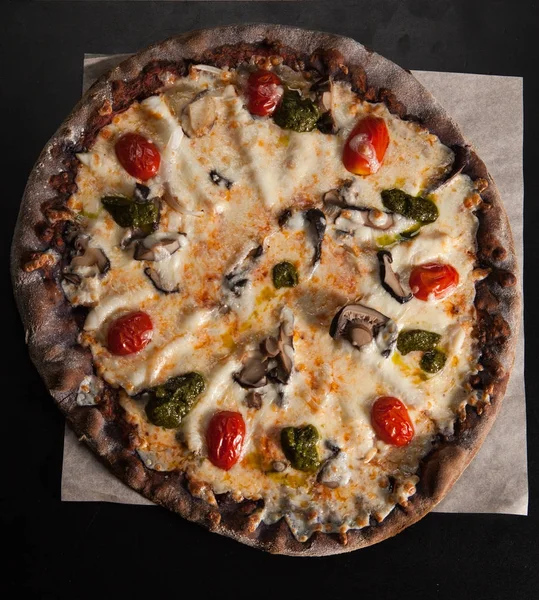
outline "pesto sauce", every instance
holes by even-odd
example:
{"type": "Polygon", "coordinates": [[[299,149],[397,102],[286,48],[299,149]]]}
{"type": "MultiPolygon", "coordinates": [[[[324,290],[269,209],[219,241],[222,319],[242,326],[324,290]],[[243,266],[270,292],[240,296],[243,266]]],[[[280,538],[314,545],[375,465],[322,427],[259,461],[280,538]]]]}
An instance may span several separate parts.
{"type": "Polygon", "coordinates": [[[384,190],[381,192],[383,205],[389,210],[414,220],[419,223],[426,224],[436,221],[439,215],[438,209],[432,201],[425,198],[412,196],[401,190],[396,189],[384,190]]]}
{"type": "Polygon", "coordinates": [[[315,472],[320,466],[320,461],[317,448],[317,443],[320,438],[318,431],[314,426],[309,424],[303,427],[287,427],[281,430],[281,444],[285,455],[295,469],[308,472],[315,472]]]}
{"type": "Polygon", "coordinates": [[[136,201],[130,198],[119,196],[105,196],[101,201],[106,210],[110,213],[115,222],[122,227],[130,227],[148,229],[148,233],[159,220],[159,208],[158,203],[152,200],[142,201],[136,201]]]}
{"type": "Polygon", "coordinates": [[[406,330],[399,333],[397,340],[397,348],[402,355],[405,355],[412,351],[432,351],[439,342],[441,338],[441,335],[436,333],[418,329],[406,330]]]}
{"type": "Polygon", "coordinates": [[[292,263],[285,261],[277,264],[273,267],[272,274],[273,283],[275,288],[290,287],[295,287],[299,282],[299,277],[297,269],[292,263]]]}
{"type": "Polygon", "coordinates": [[[308,132],[313,130],[317,125],[318,120],[320,116],[320,111],[311,99],[302,97],[299,92],[292,90],[286,90],[279,105],[273,114],[274,122],[282,128],[292,130],[298,132],[308,132]]]}
{"type": "Polygon", "coordinates": [[[145,409],[149,420],[155,425],[167,428],[175,428],[179,426],[183,418],[187,415],[197,402],[198,396],[205,390],[205,379],[198,373],[192,372],[169,379],[166,383],[156,387],[151,390],[152,395],[145,409]]]}
{"type": "Polygon", "coordinates": [[[445,365],[447,358],[445,353],[439,349],[435,349],[425,353],[422,357],[420,362],[420,366],[423,371],[433,374],[439,372],[445,365]]]}

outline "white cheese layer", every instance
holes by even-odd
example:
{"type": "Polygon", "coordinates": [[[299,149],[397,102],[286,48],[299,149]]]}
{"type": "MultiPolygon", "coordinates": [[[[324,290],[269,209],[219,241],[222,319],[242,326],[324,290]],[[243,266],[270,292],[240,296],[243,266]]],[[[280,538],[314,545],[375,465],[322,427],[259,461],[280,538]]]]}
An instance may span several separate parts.
{"type": "Polygon", "coordinates": [[[459,175],[432,196],[440,215],[413,239],[391,245],[394,269],[406,289],[412,267],[431,261],[450,263],[459,272],[460,284],[446,300],[397,302],[381,285],[376,253],[386,238],[410,224],[399,216],[394,229],[385,232],[360,225],[343,235],[343,222],[327,218],[320,263],[313,269],[314,243],[303,211],[313,206],[322,207],[323,194],[352,180],[356,206],[383,210],[381,191],[396,188],[418,195],[450,167],[454,154],[420,126],[391,115],[384,105],[361,102],[345,84],[333,84],[332,103],[338,134],[300,133],[281,129],[270,118],[252,118],[234,74],[199,70],[197,75],[175,81],[166,91],[131,107],[102,130],[89,152],[79,156],[78,191],[70,200],[94,246],[102,249],[111,263],[109,274],[83,282],[82,287],[66,286],[71,302],[91,307],[80,339],[91,348],[98,373],[112,386],[122,388],[121,403],[138,432],[140,456],[149,467],[160,470],[185,469],[191,478],[206,485],[216,494],[231,492],[234,498],[264,499],[259,519],[271,524],[284,517],[297,538],[304,541],[315,531],[340,532],[368,525],[371,515],[380,520],[415,492],[419,462],[429,452],[436,434],[452,432],[457,410],[468,397],[464,384],[476,364],[473,334],[476,218],[463,204],[474,188],[468,177],[459,175]],[[118,138],[125,132],[140,132],[160,148],[162,163],[158,174],[147,183],[152,196],[161,197],[160,232],[184,232],[186,245],[161,263],[133,260],[133,248],[121,243],[127,234],[101,205],[103,195],[132,195],[136,181],[118,164],[113,147],[118,138]],[[443,371],[431,376],[419,369],[420,353],[382,355],[375,341],[359,350],[346,341],[329,337],[330,324],[339,307],[357,300],[393,319],[398,330],[418,328],[438,333],[448,358],[443,371]],[[270,383],[256,390],[261,396],[261,407],[249,408],[246,390],[234,379],[245,361],[265,338],[278,335],[282,310],[286,307],[294,314],[294,367],[287,385],[270,383]],[[177,431],[154,426],[146,417],[144,391],[188,371],[199,371],[207,381],[206,389],[177,431]],[[341,163],[344,141],[357,121],[368,114],[386,121],[391,141],[378,173],[365,177],[352,175],[341,163]],[[241,412],[247,426],[241,459],[226,473],[207,459],[205,432],[209,419],[219,408],[241,412]],[[378,440],[369,416],[375,398],[385,395],[400,397],[407,407],[416,433],[410,445],[399,449],[378,440]],[[135,355],[113,356],[106,347],[107,329],[116,316],[143,309],[152,319],[154,330],[151,343],[135,355]],[[284,456],[279,435],[283,427],[313,424],[320,434],[319,452],[323,467],[319,477],[293,469],[284,456]],[[300,278],[296,288],[274,288],[271,268],[282,260],[295,264],[300,278]],[[177,292],[165,294],[157,289],[144,271],[150,265],[179,284],[177,292]],[[284,209],[292,211],[287,223],[280,226],[277,219],[284,209]]]}

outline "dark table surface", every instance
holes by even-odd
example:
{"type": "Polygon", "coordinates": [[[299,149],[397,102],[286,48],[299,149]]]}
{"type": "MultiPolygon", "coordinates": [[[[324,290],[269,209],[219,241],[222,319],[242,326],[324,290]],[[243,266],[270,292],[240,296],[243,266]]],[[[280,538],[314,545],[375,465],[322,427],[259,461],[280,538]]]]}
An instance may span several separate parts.
{"type": "Polygon", "coordinates": [[[385,598],[528,599],[539,597],[539,411],[537,405],[539,378],[532,359],[539,354],[538,317],[534,310],[538,297],[533,258],[539,247],[539,191],[537,183],[539,120],[537,108],[539,14],[536,2],[451,0],[335,1],[279,2],[97,2],[23,1],[3,3],[3,30],[0,43],[3,158],[4,181],[2,254],[4,267],[3,338],[3,469],[0,517],[4,557],[0,562],[0,592],[7,591],[6,598],[118,598],[145,596],[155,598],[193,594],[263,598],[278,597],[385,598]],[[401,534],[374,547],[334,557],[307,559],[268,555],[209,532],[162,509],[102,503],[61,503],[60,488],[64,421],[28,358],[22,326],[13,300],[9,275],[9,253],[12,232],[25,182],[40,151],[80,96],[83,53],[129,53],[166,37],[191,29],[242,22],[282,23],[351,36],[406,68],[519,76],[524,77],[525,141],[525,274],[526,366],[530,503],[529,516],[431,514],[401,534]]]}

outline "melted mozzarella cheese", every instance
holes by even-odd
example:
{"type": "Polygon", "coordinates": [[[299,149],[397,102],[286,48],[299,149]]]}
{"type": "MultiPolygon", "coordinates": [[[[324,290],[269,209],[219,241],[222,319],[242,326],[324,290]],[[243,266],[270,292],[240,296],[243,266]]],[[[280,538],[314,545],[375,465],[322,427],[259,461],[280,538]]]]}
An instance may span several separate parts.
{"type": "Polygon", "coordinates": [[[303,211],[314,205],[321,206],[324,193],[351,180],[355,205],[382,210],[381,191],[397,187],[415,196],[447,171],[454,153],[417,124],[398,119],[382,104],[362,103],[344,83],[333,84],[331,101],[338,134],[298,133],[281,129],[269,118],[253,118],[246,109],[240,86],[234,87],[234,73],[199,70],[197,76],[177,80],[163,92],[131,107],[102,130],[91,150],[79,156],[78,191],[71,199],[71,207],[78,212],[93,245],[102,248],[112,264],[108,277],[95,278],[78,292],[68,285],[70,301],[92,305],[80,340],[91,348],[98,373],[111,385],[122,388],[121,403],[138,432],[139,454],[147,466],[159,470],[180,469],[218,494],[230,492],[234,498],[264,499],[264,508],[257,517],[269,525],[284,517],[297,538],[304,541],[315,531],[339,532],[367,526],[371,515],[380,520],[415,492],[419,462],[429,452],[436,434],[451,432],[457,410],[467,396],[463,383],[475,367],[473,277],[476,219],[462,202],[474,190],[468,177],[459,175],[432,196],[439,210],[439,220],[422,228],[416,239],[392,245],[393,268],[405,286],[414,265],[432,261],[450,262],[459,272],[460,284],[450,297],[442,301],[397,303],[380,285],[377,252],[381,237],[405,230],[411,223],[397,216],[395,226],[386,232],[366,227],[351,215],[353,231],[343,235],[343,221],[327,219],[320,263],[313,269],[314,243],[303,211]],[[133,260],[133,249],[121,246],[125,233],[100,206],[104,195],[131,195],[136,181],[118,165],[113,143],[126,131],[136,131],[152,140],[162,152],[161,170],[149,183],[152,195],[162,196],[160,231],[186,233],[187,246],[153,267],[179,284],[177,293],[160,293],[143,271],[148,262],[133,260]],[[417,351],[403,357],[395,350],[385,358],[375,341],[359,350],[344,340],[333,340],[329,334],[330,321],[341,306],[358,300],[392,319],[398,329],[421,328],[438,333],[449,361],[441,372],[431,377],[420,370],[417,351]],[[256,391],[261,395],[261,408],[248,408],[247,393],[234,379],[246,359],[267,336],[277,336],[284,307],[294,314],[293,369],[287,385],[270,382],[256,391]],[[177,431],[154,426],[145,416],[145,390],[187,371],[199,371],[207,381],[206,389],[177,431]],[[346,171],[340,160],[345,140],[359,118],[373,113],[387,122],[391,142],[377,174],[362,178],[346,171]],[[242,413],[247,433],[240,460],[226,474],[208,460],[204,433],[211,415],[220,408],[242,413]],[[408,447],[398,449],[377,439],[370,421],[371,404],[381,395],[397,396],[407,404],[416,435],[408,447]],[[128,357],[113,356],[106,348],[106,330],[116,316],[136,309],[148,312],[155,327],[151,345],[128,357]],[[320,479],[287,466],[278,435],[283,426],[315,425],[322,439],[319,450],[323,466],[320,479]],[[300,281],[296,287],[276,289],[272,281],[272,267],[283,260],[295,264],[300,281]],[[188,107],[199,98],[208,98],[212,120],[197,132],[185,120],[196,113],[188,107]],[[279,226],[278,217],[286,207],[293,212],[285,226],[279,226]],[[260,245],[262,252],[254,258],[249,253],[260,245]],[[182,124],[194,135],[184,135],[182,124]]]}

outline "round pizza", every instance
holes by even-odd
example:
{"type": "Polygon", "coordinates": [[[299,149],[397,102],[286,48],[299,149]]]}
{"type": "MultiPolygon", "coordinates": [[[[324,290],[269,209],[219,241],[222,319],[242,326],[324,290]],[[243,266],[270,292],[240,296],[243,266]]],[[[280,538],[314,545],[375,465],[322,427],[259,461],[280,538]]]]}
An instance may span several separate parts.
{"type": "Polygon", "coordinates": [[[212,531],[271,553],[316,556],[353,551],[391,537],[427,514],[447,493],[479,448],[500,407],[512,366],[520,313],[516,257],[504,207],[486,167],[439,104],[411,74],[349,38],[272,24],[201,30],[167,40],[128,58],[94,84],[48,143],[33,169],[23,199],[12,247],[12,281],[33,362],[72,429],[120,479],[147,498],[212,531]]]}

